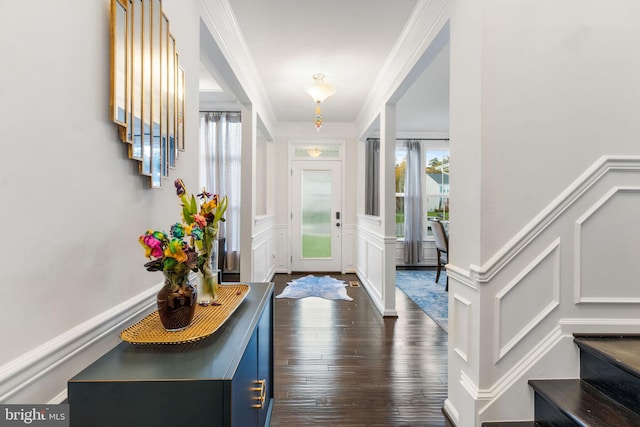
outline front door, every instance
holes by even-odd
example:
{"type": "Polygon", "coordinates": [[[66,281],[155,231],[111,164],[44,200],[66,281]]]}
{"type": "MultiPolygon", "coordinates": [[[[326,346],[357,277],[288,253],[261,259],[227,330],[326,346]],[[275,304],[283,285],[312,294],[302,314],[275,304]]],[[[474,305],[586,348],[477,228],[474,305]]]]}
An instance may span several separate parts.
{"type": "Polygon", "coordinates": [[[292,162],[292,205],[291,220],[292,226],[291,255],[292,271],[311,272],[338,272],[342,270],[341,244],[341,225],[342,221],[341,204],[341,160],[306,160],[292,162]]]}

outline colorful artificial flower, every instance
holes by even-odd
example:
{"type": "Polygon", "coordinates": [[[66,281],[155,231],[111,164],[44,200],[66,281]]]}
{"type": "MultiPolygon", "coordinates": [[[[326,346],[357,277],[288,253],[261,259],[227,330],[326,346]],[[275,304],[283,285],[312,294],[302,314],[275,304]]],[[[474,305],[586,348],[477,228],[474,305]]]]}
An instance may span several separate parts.
{"type": "Polygon", "coordinates": [[[224,221],[224,214],[227,208],[227,196],[220,199],[218,195],[209,193],[205,188],[197,195],[202,201],[200,207],[195,196],[188,193],[186,187],[181,179],[176,179],[174,184],[176,188],[176,194],[181,199],[183,221],[171,225],[169,234],[162,231],[147,230],[138,240],[145,250],[145,256],[151,260],[144,265],[148,271],[162,271],[167,275],[175,276],[205,268],[205,264],[211,259],[212,245],[217,235],[219,221],[224,221]]]}
{"type": "Polygon", "coordinates": [[[171,226],[171,235],[176,238],[181,238],[185,237],[185,227],[182,223],[177,223],[171,226]]]}
{"type": "Polygon", "coordinates": [[[173,258],[179,262],[185,262],[187,259],[184,246],[186,243],[179,239],[175,238],[170,240],[164,251],[164,256],[169,258],[173,258]]]}
{"type": "Polygon", "coordinates": [[[207,223],[207,218],[199,214],[195,214],[193,217],[195,222],[199,228],[200,226],[201,230],[202,228],[206,227],[207,223]]]}
{"type": "Polygon", "coordinates": [[[201,199],[204,200],[213,196],[211,193],[207,192],[205,188],[204,187],[201,194],[200,192],[197,196],[201,199]]]}
{"type": "Polygon", "coordinates": [[[158,258],[162,256],[163,252],[163,241],[168,240],[164,233],[148,230],[145,234],[139,237],[139,241],[145,249],[145,256],[158,258]]]}

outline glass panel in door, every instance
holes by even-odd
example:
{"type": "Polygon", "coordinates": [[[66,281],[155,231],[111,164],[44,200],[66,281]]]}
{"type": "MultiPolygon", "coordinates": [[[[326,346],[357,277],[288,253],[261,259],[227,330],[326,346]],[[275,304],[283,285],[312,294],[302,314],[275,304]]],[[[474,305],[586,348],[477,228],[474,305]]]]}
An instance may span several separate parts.
{"type": "Polygon", "coordinates": [[[302,170],[302,258],[326,258],[331,256],[331,214],[332,210],[331,199],[332,174],[331,171],[312,170],[302,170]]]}

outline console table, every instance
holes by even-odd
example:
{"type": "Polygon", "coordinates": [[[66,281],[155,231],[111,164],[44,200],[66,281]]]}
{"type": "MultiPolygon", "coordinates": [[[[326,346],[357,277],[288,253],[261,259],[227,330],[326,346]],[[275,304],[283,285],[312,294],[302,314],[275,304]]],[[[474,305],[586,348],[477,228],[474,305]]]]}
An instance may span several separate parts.
{"type": "Polygon", "coordinates": [[[249,294],[223,326],[210,336],[200,341],[175,345],[135,345],[123,342],[68,381],[68,396],[71,426],[113,427],[142,426],[230,426],[241,427],[269,425],[273,400],[273,283],[250,283],[249,294]]]}

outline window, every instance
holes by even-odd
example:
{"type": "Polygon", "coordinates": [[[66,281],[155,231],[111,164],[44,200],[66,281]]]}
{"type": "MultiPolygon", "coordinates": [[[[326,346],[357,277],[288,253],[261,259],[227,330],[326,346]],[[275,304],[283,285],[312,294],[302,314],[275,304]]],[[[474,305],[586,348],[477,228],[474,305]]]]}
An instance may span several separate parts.
{"type": "MultiPolygon", "coordinates": [[[[423,201],[423,210],[427,219],[434,218],[449,220],[449,152],[448,148],[433,147],[435,142],[442,146],[444,141],[422,141],[425,158],[425,177],[423,201]]],[[[396,235],[399,239],[404,237],[404,187],[406,168],[406,148],[400,142],[396,147],[395,179],[396,203],[396,235]]],[[[430,235],[430,230],[426,230],[425,235],[430,235]]],[[[426,228],[429,222],[424,221],[426,228]]]]}
{"type": "Polygon", "coordinates": [[[365,150],[366,155],[365,162],[365,215],[379,216],[379,173],[380,167],[379,165],[380,139],[368,139],[366,143],[365,150]]]}
{"type": "Polygon", "coordinates": [[[426,182],[425,189],[425,209],[428,218],[437,218],[441,220],[449,220],[449,150],[427,150],[425,161],[426,182]]]}

